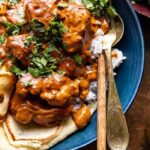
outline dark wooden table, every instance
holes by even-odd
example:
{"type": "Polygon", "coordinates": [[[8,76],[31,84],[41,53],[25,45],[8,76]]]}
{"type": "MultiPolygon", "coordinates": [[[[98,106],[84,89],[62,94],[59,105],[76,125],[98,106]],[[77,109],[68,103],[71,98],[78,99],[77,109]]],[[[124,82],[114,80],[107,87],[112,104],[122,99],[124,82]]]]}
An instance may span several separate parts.
{"type": "MultiPolygon", "coordinates": [[[[150,19],[146,18],[142,16],[139,16],[139,17],[143,31],[145,42],[145,64],[143,76],[141,84],[138,92],[136,96],[134,101],[131,106],[126,113],[126,118],[129,130],[130,137],[128,149],[126,150],[150,150],[150,146],[147,141],[147,139],[145,135],[145,124],[146,120],[150,118],[150,19]]],[[[81,149],[84,150],[96,150],[96,142],[95,142],[81,149]]]]}

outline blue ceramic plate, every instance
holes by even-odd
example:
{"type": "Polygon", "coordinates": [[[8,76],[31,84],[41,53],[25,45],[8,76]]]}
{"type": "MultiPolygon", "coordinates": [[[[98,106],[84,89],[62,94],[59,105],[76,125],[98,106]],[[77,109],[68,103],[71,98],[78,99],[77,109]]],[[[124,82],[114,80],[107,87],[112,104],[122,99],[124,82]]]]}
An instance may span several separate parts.
{"type": "MultiPolygon", "coordinates": [[[[122,41],[116,46],[123,51],[125,56],[127,56],[127,60],[118,68],[117,73],[116,82],[124,113],[128,109],[134,98],[139,86],[141,79],[143,70],[144,58],[144,49],[143,38],[139,22],[136,15],[135,15],[134,11],[128,1],[129,0],[114,0],[114,5],[118,12],[121,16],[122,17],[125,24],[125,33],[122,41]]],[[[73,150],[78,149],[96,140],[96,112],[92,117],[91,121],[87,127],[83,130],[79,131],[74,134],[70,136],[62,142],[53,147],[52,150],[73,150]]]]}

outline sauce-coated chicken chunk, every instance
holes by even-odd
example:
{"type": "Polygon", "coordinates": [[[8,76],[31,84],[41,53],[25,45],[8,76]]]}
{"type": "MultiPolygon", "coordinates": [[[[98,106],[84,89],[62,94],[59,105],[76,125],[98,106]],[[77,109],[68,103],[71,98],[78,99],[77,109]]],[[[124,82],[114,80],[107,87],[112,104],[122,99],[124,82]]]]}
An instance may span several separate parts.
{"type": "Polygon", "coordinates": [[[78,95],[79,93],[79,84],[77,81],[73,81],[70,79],[66,77],[62,76],[58,74],[53,74],[53,75],[46,78],[33,78],[30,74],[26,74],[19,80],[16,86],[16,93],[23,95],[27,95],[29,93],[33,95],[40,95],[41,98],[49,103],[49,105],[54,106],[64,106],[68,101],[73,99],[73,97],[78,95]],[[26,86],[28,82],[29,84],[30,85],[26,86]]]}
{"type": "Polygon", "coordinates": [[[21,60],[24,65],[27,66],[29,63],[27,57],[31,52],[31,47],[27,47],[25,44],[26,39],[28,35],[29,34],[21,34],[23,35],[10,36],[7,40],[5,46],[5,52],[8,53],[12,54],[15,57],[19,60],[21,60]]]}
{"type": "Polygon", "coordinates": [[[57,6],[57,1],[50,2],[50,0],[48,4],[48,1],[36,0],[30,0],[26,5],[26,12],[29,22],[31,22],[36,19],[37,20],[42,23],[47,27],[54,18],[54,14],[53,12],[54,10],[57,6]]]}
{"type": "Polygon", "coordinates": [[[87,125],[90,120],[91,116],[90,108],[88,106],[84,105],[82,106],[77,110],[73,113],[73,118],[75,122],[75,123],[79,129],[81,129],[85,127],[87,125]]]}
{"type": "Polygon", "coordinates": [[[81,50],[83,45],[83,41],[86,29],[89,28],[90,24],[89,25],[90,13],[85,9],[86,8],[81,5],[70,4],[68,7],[60,11],[58,15],[59,15],[59,17],[63,22],[63,23],[68,30],[63,36],[63,43],[67,45],[67,51],[70,53],[75,52],[81,50]]]}

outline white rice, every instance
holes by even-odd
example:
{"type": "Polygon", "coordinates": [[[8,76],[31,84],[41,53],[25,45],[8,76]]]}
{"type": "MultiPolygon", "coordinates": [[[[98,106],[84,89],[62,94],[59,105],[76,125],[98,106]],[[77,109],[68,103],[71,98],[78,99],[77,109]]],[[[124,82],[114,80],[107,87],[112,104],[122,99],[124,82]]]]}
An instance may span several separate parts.
{"type": "Polygon", "coordinates": [[[97,57],[102,53],[103,49],[103,44],[102,43],[104,34],[102,30],[100,29],[98,29],[95,35],[95,37],[92,41],[91,43],[90,50],[92,53],[93,54],[93,58],[97,57]]]}
{"type": "Polygon", "coordinates": [[[117,49],[114,49],[112,53],[115,53],[117,55],[113,57],[112,55],[112,59],[113,69],[114,69],[119,66],[120,66],[120,65],[123,61],[124,60],[127,58],[123,55],[123,52],[117,49]]]}

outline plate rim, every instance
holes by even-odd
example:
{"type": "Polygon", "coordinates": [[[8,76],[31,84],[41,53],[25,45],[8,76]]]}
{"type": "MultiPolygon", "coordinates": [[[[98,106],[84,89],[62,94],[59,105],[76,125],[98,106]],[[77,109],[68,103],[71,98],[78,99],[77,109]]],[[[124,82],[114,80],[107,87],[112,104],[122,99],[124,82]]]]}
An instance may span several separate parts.
{"type": "MultiPolygon", "coordinates": [[[[135,97],[138,91],[142,80],[144,68],[144,62],[145,54],[144,52],[145,48],[144,43],[143,32],[141,26],[141,24],[136,13],[133,8],[131,4],[128,0],[125,0],[125,1],[127,4],[133,15],[136,22],[140,37],[139,37],[141,42],[142,54],[141,61],[142,59],[141,63],[142,61],[141,68],[139,74],[139,79],[137,83],[137,85],[132,96],[130,101],[126,107],[126,110],[125,108],[124,113],[128,110],[134,100],[135,97]]],[[[75,147],[70,150],[76,150],[84,147],[88,145],[97,140],[97,137],[87,142],[85,142],[85,143],[75,147]]]]}

